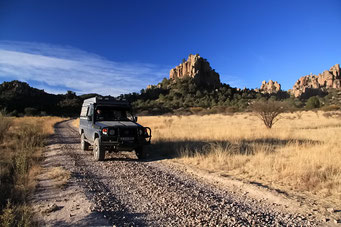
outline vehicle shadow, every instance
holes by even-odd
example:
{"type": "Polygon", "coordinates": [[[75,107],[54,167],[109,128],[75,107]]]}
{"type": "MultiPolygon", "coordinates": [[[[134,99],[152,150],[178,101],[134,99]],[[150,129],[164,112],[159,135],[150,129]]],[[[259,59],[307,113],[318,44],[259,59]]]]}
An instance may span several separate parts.
{"type": "Polygon", "coordinates": [[[165,159],[171,159],[180,157],[185,156],[192,156],[196,154],[206,154],[217,149],[218,149],[229,154],[234,154],[253,155],[260,151],[268,153],[275,153],[280,148],[291,145],[301,146],[304,145],[308,145],[312,146],[322,144],[321,141],[302,139],[289,139],[267,138],[262,139],[246,140],[232,141],[211,140],[209,141],[185,140],[171,141],[157,141],[145,147],[145,150],[147,154],[147,159],[142,161],[148,162],[149,161],[155,161],[165,159]]]}

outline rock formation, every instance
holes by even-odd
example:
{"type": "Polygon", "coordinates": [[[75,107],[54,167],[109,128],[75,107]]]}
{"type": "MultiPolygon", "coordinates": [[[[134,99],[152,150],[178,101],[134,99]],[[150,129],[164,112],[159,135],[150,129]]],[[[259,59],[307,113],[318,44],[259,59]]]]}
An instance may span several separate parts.
{"type": "Polygon", "coordinates": [[[337,64],[333,66],[328,70],[323,71],[325,72],[319,74],[318,76],[314,75],[309,75],[301,77],[295,84],[292,89],[291,92],[295,97],[299,97],[303,95],[311,96],[326,91],[326,89],[332,88],[337,89],[341,89],[341,77],[340,66],[341,65],[337,64]]]}
{"type": "Polygon", "coordinates": [[[219,74],[215,72],[215,70],[211,68],[209,63],[208,61],[197,54],[195,55],[190,54],[187,60],[188,61],[185,61],[181,64],[170,70],[170,79],[183,78],[188,76],[194,78],[195,82],[212,87],[219,87],[221,83],[220,84],[219,74]]]}
{"type": "Polygon", "coordinates": [[[158,85],[147,85],[146,89],[149,90],[147,89],[152,89],[161,88],[161,84],[156,84],[158,85]]]}
{"type": "Polygon", "coordinates": [[[281,86],[276,80],[275,82],[271,80],[268,81],[270,82],[263,81],[261,86],[259,90],[259,91],[263,93],[267,93],[271,94],[272,93],[276,93],[280,91],[281,90],[281,86]]]}

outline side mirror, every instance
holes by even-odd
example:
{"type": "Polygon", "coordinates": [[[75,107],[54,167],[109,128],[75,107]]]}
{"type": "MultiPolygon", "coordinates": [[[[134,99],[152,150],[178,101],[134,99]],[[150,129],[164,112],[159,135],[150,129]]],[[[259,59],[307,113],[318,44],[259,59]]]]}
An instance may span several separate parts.
{"type": "Polygon", "coordinates": [[[134,118],[135,123],[136,121],[137,123],[138,118],[136,115],[134,118]]]}
{"type": "Polygon", "coordinates": [[[87,116],[87,120],[90,121],[92,121],[92,116],[87,116]]]}

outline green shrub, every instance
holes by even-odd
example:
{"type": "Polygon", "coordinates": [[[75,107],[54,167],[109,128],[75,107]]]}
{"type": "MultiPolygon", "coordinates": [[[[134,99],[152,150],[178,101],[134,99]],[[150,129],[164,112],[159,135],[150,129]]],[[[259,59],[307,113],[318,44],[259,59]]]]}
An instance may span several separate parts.
{"type": "Polygon", "coordinates": [[[10,202],[8,202],[5,209],[3,211],[2,215],[0,216],[1,226],[8,227],[14,226],[15,216],[14,210],[10,202]]]}
{"type": "Polygon", "coordinates": [[[32,221],[33,215],[32,210],[29,206],[25,205],[19,206],[12,205],[9,201],[3,211],[2,215],[0,215],[0,226],[7,227],[17,226],[24,227],[29,227],[33,225],[35,226],[35,225],[32,221]]]}
{"type": "Polygon", "coordinates": [[[319,108],[320,106],[320,101],[317,96],[313,96],[311,97],[307,100],[305,108],[309,110],[319,108]]]}

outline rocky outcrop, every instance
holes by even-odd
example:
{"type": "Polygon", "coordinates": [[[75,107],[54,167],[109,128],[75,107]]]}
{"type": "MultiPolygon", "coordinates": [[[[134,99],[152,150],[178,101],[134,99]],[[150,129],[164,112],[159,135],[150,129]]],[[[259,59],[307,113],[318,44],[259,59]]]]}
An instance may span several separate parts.
{"type": "Polygon", "coordinates": [[[340,65],[336,64],[329,69],[318,75],[309,75],[301,77],[295,84],[290,92],[296,97],[299,97],[303,95],[308,96],[314,95],[325,92],[327,89],[332,88],[337,89],[341,89],[341,78],[340,65]]]}
{"type": "Polygon", "coordinates": [[[187,60],[188,61],[185,61],[181,64],[170,70],[170,79],[183,78],[188,76],[194,78],[194,80],[198,83],[212,87],[219,87],[221,83],[220,84],[219,74],[215,72],[215,70],[211,68],[209,63],[208,61],[197,54],[195,55],[190,54],[187,60]]]}
{"type": "Polygon", "coordinates": [[[279,92],[281,89],[281,85],[276,81],[269,80],[269,82],[263,81],[261,86],[259,90],[260,92],[264,93],[268,93],[270,94],[279,92]]]}
{"type": "Polygon", "coordinates": [[[149,90],[147,89],[152,89],[161,88],[161,84],[156,84],[158,85],[147,85],[146,89],[149,90]]]}

